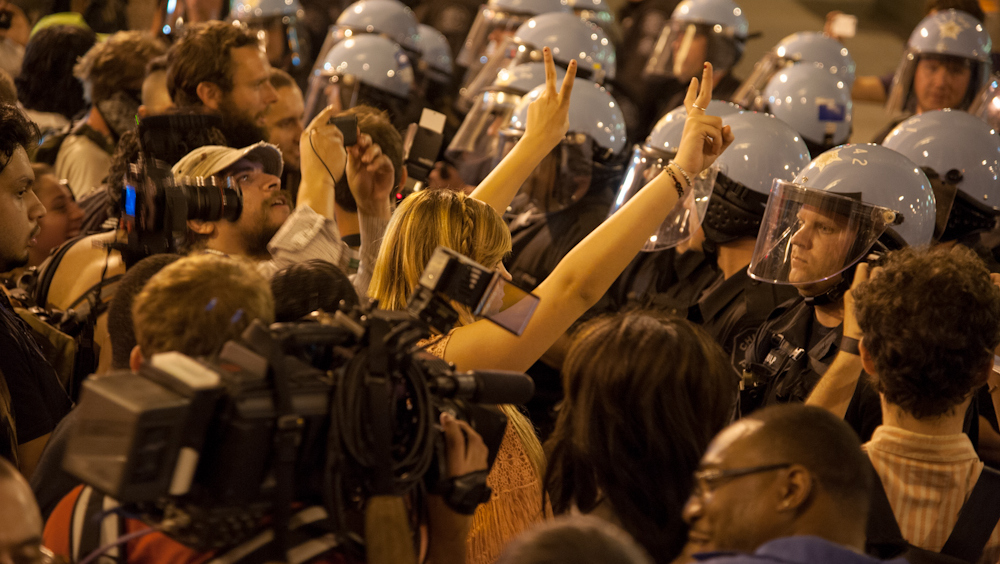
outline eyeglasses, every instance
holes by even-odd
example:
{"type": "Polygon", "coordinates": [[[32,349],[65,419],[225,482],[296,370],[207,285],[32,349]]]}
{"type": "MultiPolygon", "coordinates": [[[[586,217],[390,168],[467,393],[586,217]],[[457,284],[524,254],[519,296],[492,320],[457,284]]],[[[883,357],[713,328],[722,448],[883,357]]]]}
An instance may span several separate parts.
{"type": "Polygon", "coordinates": [[[728,480],[749,475],[792,467],[792,463],[778,463],[776,464],[765,465],[746,468],[724,469],[709,469],[697,471],[693,474],[695,481],[695,487],[693,495],[701,497],[714,491],[723,480],[728,480]]]}

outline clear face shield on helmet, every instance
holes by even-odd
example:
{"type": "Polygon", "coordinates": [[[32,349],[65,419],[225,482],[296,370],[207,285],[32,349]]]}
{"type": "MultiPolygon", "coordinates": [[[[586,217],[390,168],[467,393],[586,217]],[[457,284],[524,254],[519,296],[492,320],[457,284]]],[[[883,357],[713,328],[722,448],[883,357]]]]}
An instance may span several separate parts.
{"type": "Polygon", "coordinates": [[[512,35],[505,38],[499,46],[489,57],[474,76],[460,89],[460,108],[471,108],[480,94],[491,86],[503,69],[511,69],[522,64],[543,62],[543,50],[519,43],[512,35]]]}
{"type": "MultiPolygon", "coordinates": [[[[701,227],[720,168],[714,165],[691,179],[693,184],[686,197],[676,205],[655,233],[644,244],[642,251],[651,252],[672,248],[688,240],[701,227]]],[[[646,185],[664,170],[674,154],[643,146],[637,146],[633,153],[614,202],[609,213],[609,217],[618,211],[646,185]]]]}
{"type": "MultiPolygon", "coordinates": [[[[553,213],[565,209],[583,198],[589,191],[596,159],[600,159],[605,155],[590,136],[582,133],[569,133],[557,147],[544,157],[520,188],[512,203],[512,208],[521,211],[530,209],[538,213],[553,213]]],[[[508,130],[501,133],[500,141],[502,148],[498,162],[509,153],[523,134],[523,131],[508,130]]]]}
{"type": "Polygon", "coordinates": [[[507,12],[494,9],[484,5],[480,10],[468,34],[463,47],[456,58],[456,64],[467,69],[465,77],[462,83],[463,87],[479,74],[481,69],[506,40],[513,37],[519,27],[533,17],[532,15],[507,12]]]}
{"type": "Polygon", "coordinates": [[[864,257],[879,238],[890,226],[902,223],[903,215],[888,208],[865,203],[852,197],[814,189],[775,179],[747,273],[754,279],[777,284],[810,285],[833,279],[864,257]]]}
{"type": "Polygon", "coordinates": [[[994,73],[986,85],[981,88],[973,102],[970,106],[968,112],[982,120],[995,129],[1000,129],[1000,73],[994,73]]]}
{"type": "Polygon", "coordinates": [[[308,34],[296,15],[286,15],[263,18],[256,18],[244,21],[242,25],[247,29],[255,34],[260,44],[264,46],[270,64],[274,67],[285,69],[302,68],[310,62],[310,51],[308,43],[308,34]]]}
{"type": "Polygon", "coordinates": [[[510,121],[516,106],[520,101],[523,95],[500,91],[487,91],[480,94],[446,150],[445,155],[454,164],[464,182],[477,186],[489,173],[498,161],[498,157],[501,152],[501,132],[510,121]]]}
{"type": "MultiPolygon", "coordinates": [[[[409,101],[364,83],[356,75],[323,73],[313,75],[310,80],[309,88],[305,102],[305,111],[306,121],[310,120],[328,106],[332,106],[339,112],[362,104],[370,105],[388,112],[395,126],[399,128],[405,128],[409,109],[409,101]]],[[[409,73],[409,80],[412,84],[412,70],[407,67],[399,72],[409,73]]]]}
{"type": "Polygon", "coordinates": [[[650,76],[671,77],[685,83],[694,77],[700,77],[704,62],[710,62],[716,70],[725,70],[731,68],[737,61],[741,53],[741,46],[745,39],[736,37],[735,31],[718,24],[714,25],[674,20],[663,29],[645,68],[645,74],[650,76]]]}
{"type": "Polygon", "coordinates": [[[989,63],[981,63],[972,59],[958,56],[932,53],[915,53],[909,50],[903,57],[895,73],[885,106],[887,113],[909,113],[949,108],[954,109],[964,109],[970,106],[976,94],[982,86],[989,68],[989,63]]]}

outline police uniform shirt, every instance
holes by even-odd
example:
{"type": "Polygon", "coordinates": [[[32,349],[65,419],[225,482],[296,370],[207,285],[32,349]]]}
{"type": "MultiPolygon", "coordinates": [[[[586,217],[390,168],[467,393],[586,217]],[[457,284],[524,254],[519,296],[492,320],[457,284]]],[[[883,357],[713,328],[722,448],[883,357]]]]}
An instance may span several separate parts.
{"type": "Polygon", "coordinates": [[[38,345],[31,336],[31,329],[14,311],[6,295],[0,292],[0,373],[5,378],[10,394],[15,423],[18,445],[23,444],[51,433],[59,422],[71,409],[72,402],[61,384],[55,371],[44,357],[38,345]]]}
{"type": "Polygon", "coordinates": [[[764,283],[751,278],[744,268],[724,280],[720,279],[707,289],[692,311],[691,320],[700,324],[728,354],[737,375],[742,375],[746,362],[746,352],[759,328],[779,305],[795,298],[798,294],[794,286],[764,283]]]}
{"type": "MultiPolygon", "coordinates": [[[[741,408],[744,416],[756,408],[778,403],[803,402],[829,367],[838,352],[842,331],[842,325],[832,328],[823,326],[816,318],[813,307],[799,297],[780,306],[760,328],[746,352],[746,368],[763,383],[758,388],[741,391],[741,408]]],[[[862,373],[844,418],[864,443],[868,440],[876,427],[881,424],[881,403],[878,395],[862,373]]]]}
{"type": "Polygon", "coordinates": [[[563,257],[607,218],[613,196],[609,190],[600,190],[595,193],[589,193],[579,201],[561,211],[544,214],[527,212],[511,219],[512,250],[510,258],[504,262],[515,284],[530,291],[536,287],[548,276],[563,257]]]}

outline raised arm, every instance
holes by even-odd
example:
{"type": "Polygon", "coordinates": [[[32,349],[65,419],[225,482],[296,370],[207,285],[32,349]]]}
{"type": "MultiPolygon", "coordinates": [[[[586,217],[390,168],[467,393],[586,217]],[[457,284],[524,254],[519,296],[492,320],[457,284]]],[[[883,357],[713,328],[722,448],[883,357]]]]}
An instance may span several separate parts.
{"type": "Polygon", "coordinates": [[[456,330],[445,352],[445,359],[455,363],[460,370],[483,369],[502,369],[524,371],[544,353],[608,288],[666,218],[679,199],[675,184],[679,182],[687,194],[690,188],[685,181],[685,173],[692,178],[710,165],[733,140],[732,134],[719,117],[706,116],[704,110],[711,98],[712,68],[706,63],[700,88],[697,78],[692,80],[685,102],[689,114],[675,162],[651,181],[634,197],[568,253],[535,291],[541,301],[523,335],[516,337],[486,321],[479,321],[456,330]]]}
{"type": "Polygon", "coordinates": [[[571,61],[560,89],[556,89],[557,76],[550,48],[543,49],[546,73],[546,87],[544,93],[529,105],[525,133],[509,153],[479,185],[470,196],[484,202],[501,214],[505,212],[521,186],[545,156],[563,140],[569,128],[568,110],[577,67],[576,60],[571,61]]]}
{"type": "MultiPolygon", "coordinates": [[[[806,405],[820,407],[829,411],[838,417],[844,417],[858,384],[863,369],[861,356],[841,348],[831,364],[805,401],[806,405]]],[[[861,340],[862,334],[855,317],[853,290],[869,279],[869,264],[860,262],[857,267],[851,289],[844,295],[844,308],[843,337],[861,340]]]]}
{"type": "Polygon", "coordinates": [[[329,123],[329,119],[337,113],[329,106],[314,118],[300,136],[301,178],[297,199],[297,206],[308,206],[324,217],[335,222],[334,211],[334,183],[344,175],[347,160],[347,153],[345,149],[343,135],[335,125],[329,123]]]}

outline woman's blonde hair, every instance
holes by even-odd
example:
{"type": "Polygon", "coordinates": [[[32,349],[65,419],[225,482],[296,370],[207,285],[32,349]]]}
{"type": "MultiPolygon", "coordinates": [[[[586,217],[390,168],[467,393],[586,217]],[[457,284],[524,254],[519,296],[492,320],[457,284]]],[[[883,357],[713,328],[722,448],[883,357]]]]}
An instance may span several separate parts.
{"type": "MultiPolygon", "coordinates": [[[[461,193],[448,190],[427,190],[415,193],[404,200],[395,212],[384,236],[369,289],[369,297],[378,300],[381,309],[403,310],[423,270],[437,246],[445,246],[489,268],[494,268],[511,249],[511,238],[509,230],[498,213],[485,203],[461,193]]],[[[461,322],[466,323],[473,321],[466,311],[461,322]]]]}
{"type": "MultiPolygon", "coordinates": [[[[392,310],[403,310],[423,270],[438,246],[444,246],[456,251],[487,267],[495,267],[511,249],[510,231],[497,212],[484,202],[450,190],[426,190],[413,194],[404,200],[396,210],[384,236],[369,289],[369,298],[378,299],[380,308],[392,310]]],[[[544,454],[530,421],[513,406],[503,405],[502,409],[520,438],[525,450],[540,476],[544,474],[544,454]]],[[[459,307],[460,324],[472,323],[474,319],[468,309],[459,307]]]]}

